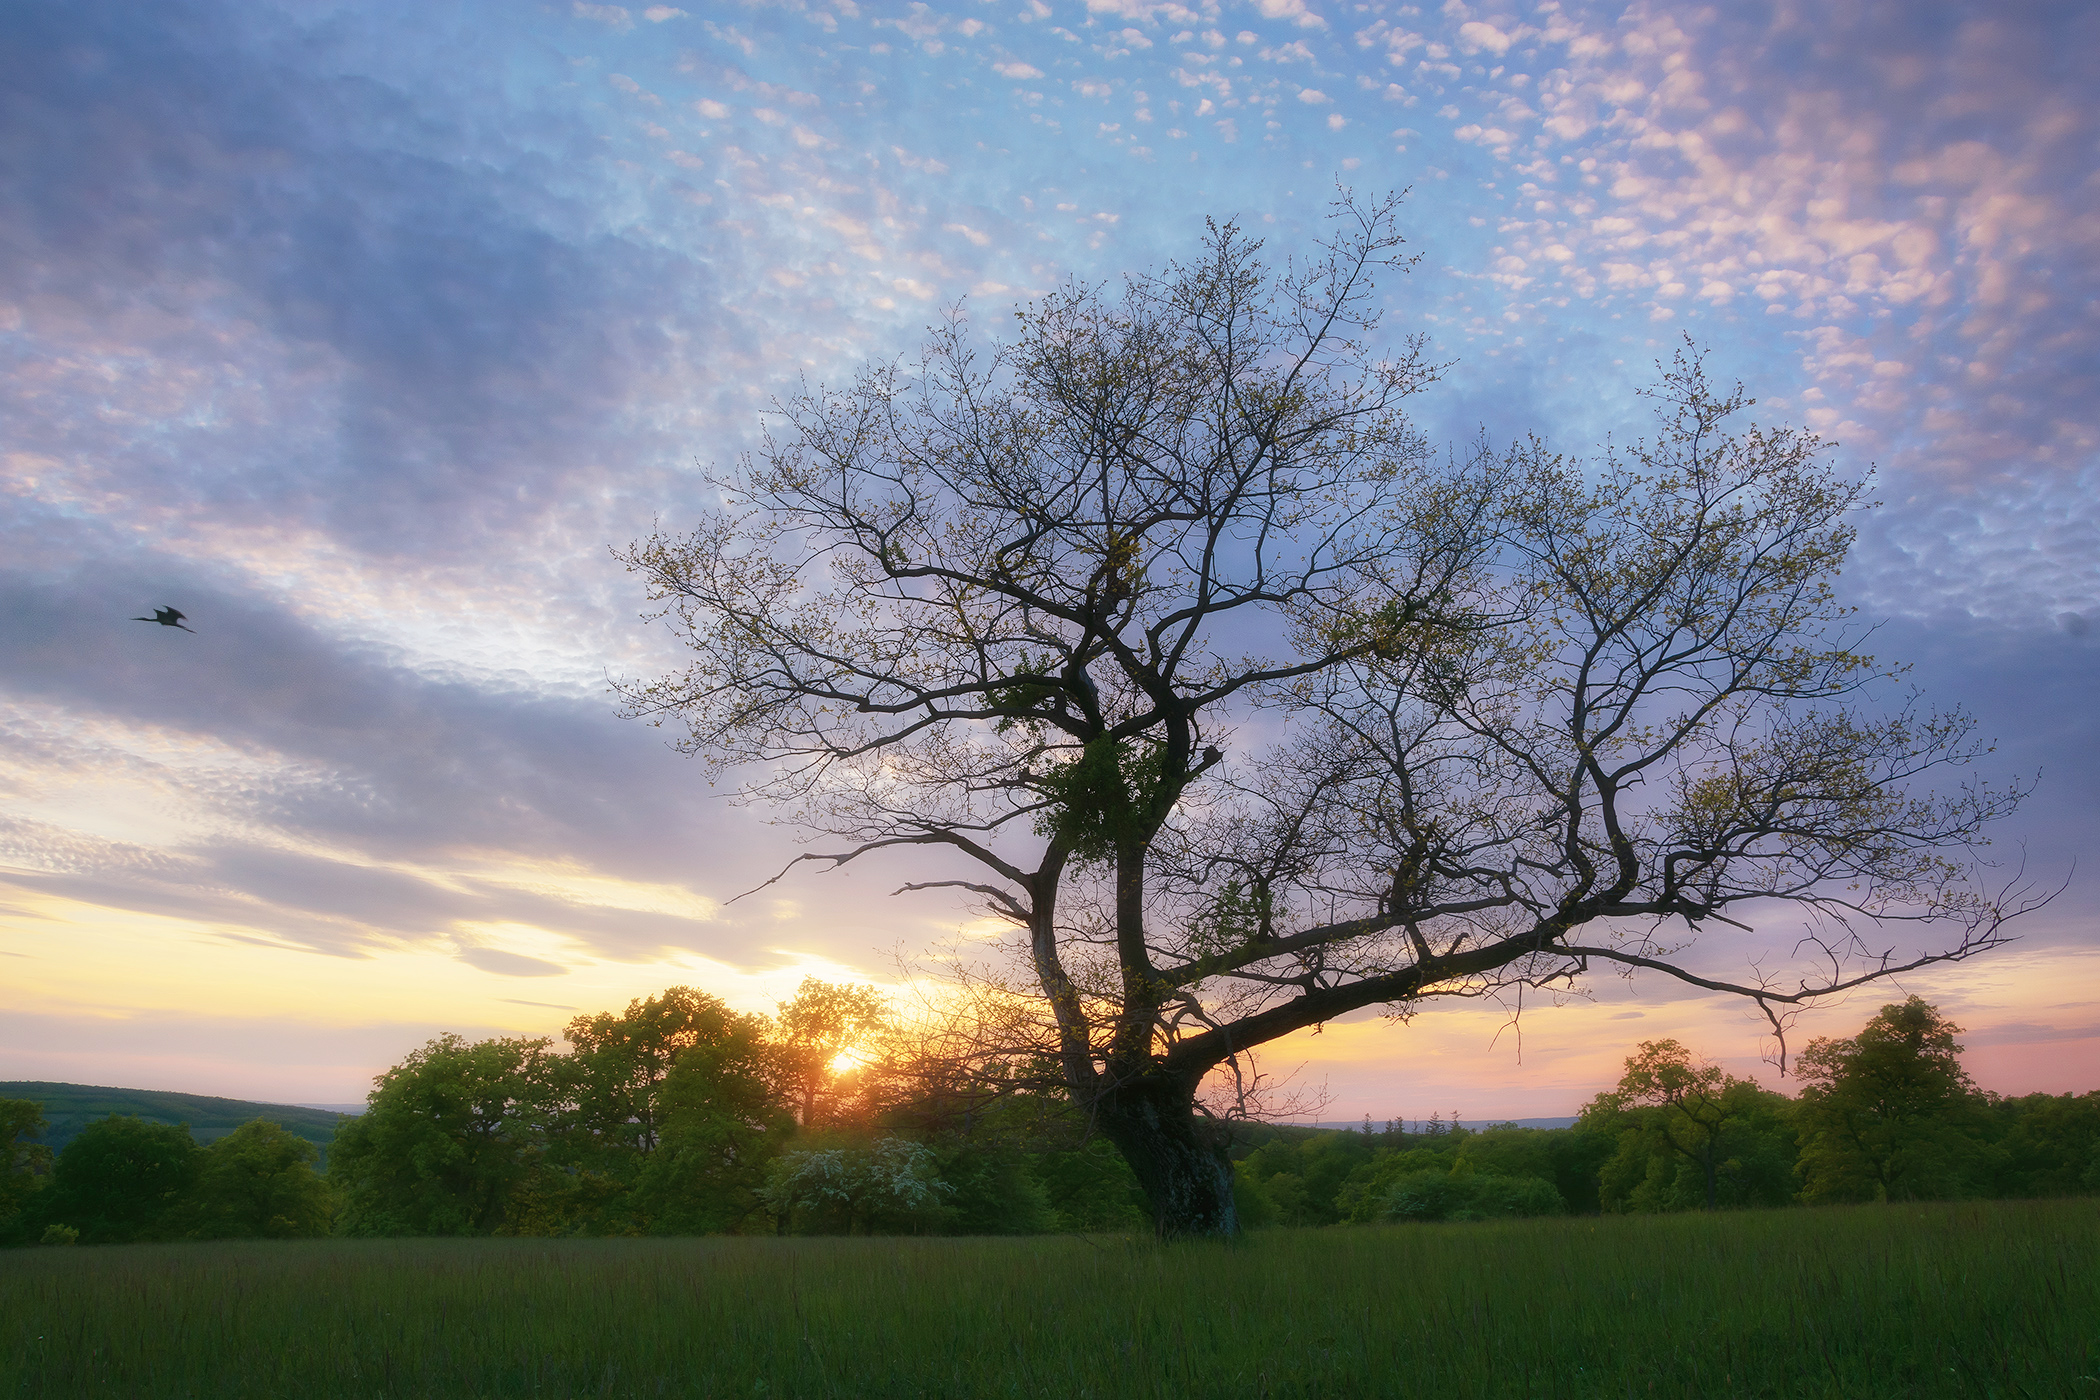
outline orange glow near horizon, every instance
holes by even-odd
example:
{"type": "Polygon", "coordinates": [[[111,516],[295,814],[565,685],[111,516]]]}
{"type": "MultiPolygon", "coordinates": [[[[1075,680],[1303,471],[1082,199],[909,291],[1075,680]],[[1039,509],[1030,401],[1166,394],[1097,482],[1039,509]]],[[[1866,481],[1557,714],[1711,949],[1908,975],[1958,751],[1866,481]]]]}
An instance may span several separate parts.
{"type": "MultiPolygon", "coordinates": [[[[575,940],[532,926],[481,927],[416,943],[373,944],[352,956],[333,956],[202,921],[129,913],[25,891],[13,899],[0,999],[0,1079],[46,1079],[295,1102],[360,1100],[373,1077],[435,1034],[559,1036],[571,1016],[614,1009],[682,983],[711,992],[741,1010],[771,1012],[806,975],[841,982],[883,981],[862,969],[824,958],[783,956],[774,968],[747,970],[695,954],[623,962],[592,954],[575,940]],[[540,977],[493,973],[466,957],[488,952],[560,969],[540,977]]],[[[1771,1042],[1751,1008],[1728,997],[1686,996],[1672,984],[1602,980],[1592,998],[1527,1004],[1521,1014],[1479,1002],[1432,1003],[1404,1025],[1367,1013],[1261,1047],[1259,1066],[1325,1121],[1460,1114],[1469,1119],[1568,1116],[1615,1078],[1639,1041],[1673,1037],[1699,1055],[1780,1089],[1791,1088],[1764,1059],[1771,1042]]],[[[1877,986],[1804,1014],[1791,1039],[1796,1054],[1815,1035],[1849,1036],[1883,1003],[1917,991],[1966,1029],[1967,1065],[1980,1087],[2006,1094],[2091,1090],[2100,1061],[2100,991],[2080,948],[2011,948],[1992,957],[1877,986]]],[[[869,1053],[856,1045],[829,1062],[836,1076],[864,1068],[869,1053]]],[[[630,907],[662,902],[660,890],[635,889],[630,907]]],[[[791,948],[797,919],[769,932],[791,948]]],[[[576,880],[577,871],[548,871],[548,880],[576,880]]]]}

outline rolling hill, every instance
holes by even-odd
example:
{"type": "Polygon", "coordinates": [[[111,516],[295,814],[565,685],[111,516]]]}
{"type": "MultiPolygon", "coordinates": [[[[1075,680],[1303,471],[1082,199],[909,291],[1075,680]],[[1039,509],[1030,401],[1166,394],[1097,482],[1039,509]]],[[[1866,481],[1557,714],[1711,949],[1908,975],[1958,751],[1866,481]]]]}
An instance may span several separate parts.
{"type": "Polygon", "coordinates": [[[39,1140],[60,1151],[88,1121],[113,1114],[131,1114],[148,1120],[172,1124],[186,1123],[199,1144],[210,1142],[257,1118],[267,1119],[316,1144],[325,1153],[343,1114],[337,1111],[172,1092],[37,1081],[0,1081],[0,1098],[33,1100],[42,1104],[49,1127],[39,1140]]]}

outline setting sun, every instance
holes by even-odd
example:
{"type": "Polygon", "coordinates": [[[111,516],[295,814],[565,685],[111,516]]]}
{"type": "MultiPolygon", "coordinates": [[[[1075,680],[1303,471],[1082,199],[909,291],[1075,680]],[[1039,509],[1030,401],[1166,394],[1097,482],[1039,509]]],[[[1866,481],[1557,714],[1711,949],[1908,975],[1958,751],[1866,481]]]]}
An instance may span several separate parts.
{"type": "Polygon", "coordinates": [[[829,1071],[836,1076],[849,1075],[864,1067],[869,1058],[865,1051],[855,1048],[850,1048],[835,1054],[828,1063],[829,1071]]]}

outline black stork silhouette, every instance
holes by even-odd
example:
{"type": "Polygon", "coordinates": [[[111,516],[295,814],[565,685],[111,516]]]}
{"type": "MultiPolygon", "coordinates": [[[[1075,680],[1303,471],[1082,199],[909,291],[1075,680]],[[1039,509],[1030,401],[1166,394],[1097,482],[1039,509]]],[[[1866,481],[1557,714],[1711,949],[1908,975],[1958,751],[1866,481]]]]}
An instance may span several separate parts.
{"type": "Polygon", "coordinates": [[[136,617],[130,620],[149,622],[156,622],[163,626],[179,628],[196,634],[194,630],[183,625],[185,614],[172,607],[156,608],[154,615],[150,617],[136,617]]]}

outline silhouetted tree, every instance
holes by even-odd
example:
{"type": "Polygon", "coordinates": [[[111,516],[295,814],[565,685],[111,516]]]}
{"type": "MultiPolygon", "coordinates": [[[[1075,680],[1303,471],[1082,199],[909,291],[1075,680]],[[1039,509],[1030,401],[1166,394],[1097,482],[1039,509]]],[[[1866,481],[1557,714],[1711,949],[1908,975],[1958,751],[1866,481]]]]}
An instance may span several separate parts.
{"type": "Polygon", "coordinates": [[[820,1098],[843,1075],[838,1059],[850,1050],[869,1043],[888,1027],[892,1016],[886,999],[871,986],[829,984],[815,978],[805,978],[793,999],[780,1005],[772,1026],[780,1075],[793,1103],[798,1123],[809,1127],[820,1121],[820,1098]]]}
{"type": "Polygon", "coordinates": [[[1874,673],[1831,590],[1864,495],[1825,467],[1817,438],[1788,429],[1727,431],[1748,401],[1710,388],[1695,357],[1663,376],[1657,439],[1581,463],[1532,440],[1449,458],[1433,453],[1402,409],[1438,376],[1420,338],[1380,344],[1378,272],[1409,265],[1392,203],[1339,205],[1332,239],[1277,273],[1234,226],[1214,226],[1198,258],[1112,289],[1067,285],[1019,313],[1012,342],[979,350],[960,314],[935,327],[916,364],[878,363],[845,388],[796,395],[756,458],[715,480],[726,503],[688,535],[655,535],[624,554],[694,658],[683,672],[623,687],[630,713],[684,729],[683,747],[841,847],[800,857],[835,865],[909,847],[938,860],[916,888],[965,889],[1012,925],[1040,1028],[986,1054],[1048,1054],[1077,1106],[1129,1160],[1164,1235],[1234,1232],[1230,1167],[1194,1106],[1205,1078],[1269,1041],[1357,1010],[1571,979],[1596,963],[1657,972],[1753,999],[1781,1026],[1786,1008],[1885,974],[1994,947],[2006,912],[1970,890],[1947,857],[2011,800],[1976,788],[1938,799],[1908,789],[1922,773],[1972,756],[1961,717],[1863,711],[1855,693],[1874,673]],[[1806,905],[1831,933],[1809,973],[1719,978],[1670,952],[1750,903],[1806,905]],[[1941,919],[1956,927],[1948,946],[1851,965],[1848,920],[1941,919]]]}

